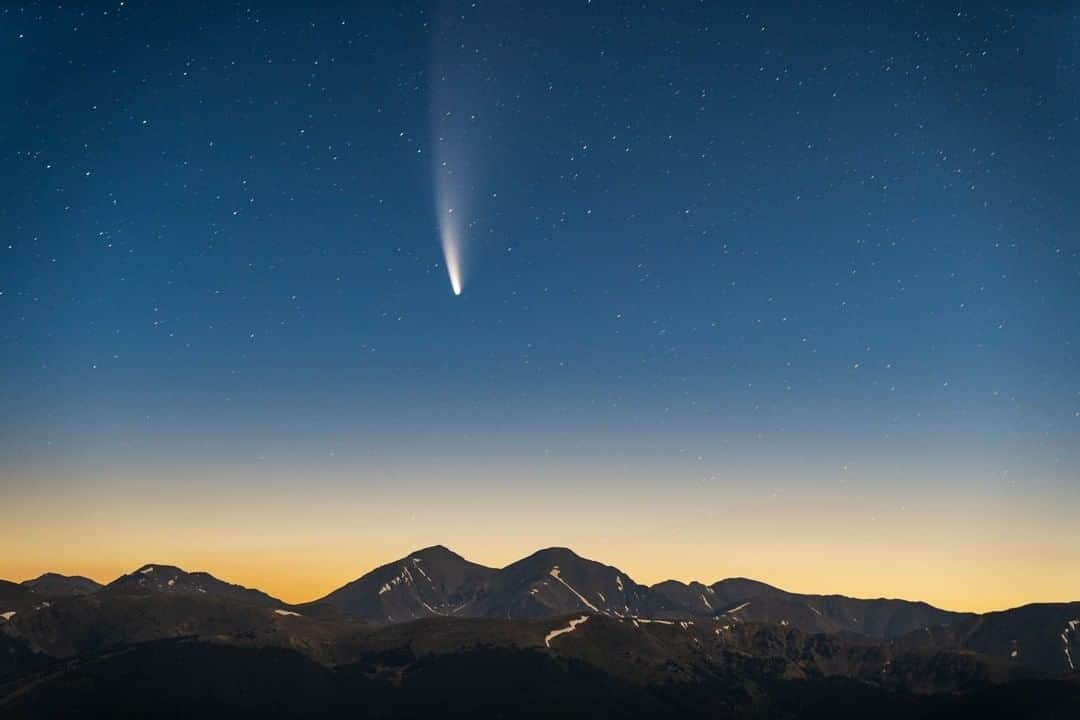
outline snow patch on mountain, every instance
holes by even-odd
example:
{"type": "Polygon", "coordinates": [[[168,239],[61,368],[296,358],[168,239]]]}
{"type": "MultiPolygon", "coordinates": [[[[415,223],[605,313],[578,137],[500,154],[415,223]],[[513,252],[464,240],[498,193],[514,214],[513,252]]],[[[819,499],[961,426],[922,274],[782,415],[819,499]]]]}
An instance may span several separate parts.
{"type": "Polygon", "coordinates": [[[424,570],[420,564],[421,560],[420,558],[413,558],[413,562],[415,566],[415,569],[419,571],[424,578],[432,585],[434,585],[434,583],[424,570]]]}
{"type": "Polygon", "coordinates": [[[560,571],[558,566],[554,566],[549,572],[549,575],[562,584],[568,589],[587,607],[595,612],[600,612],[600,610],[564,580],[560,576],[560,571]]]}
{"type": "Polygon", "coordinates": [[[1071,643],[1069,635],[1070,631],[1076,631],[1079,624],[1080,620],[1071,620],[1067,622],[1066,627],[1060,636],[1063,642],[1063,650],[1067,664],[1070,670],[1076,670],[1071,654],[1071,643]]]}
{"type": "Polygon", "coordinates": [[[445,613],[440,612],[431,607],[430,605],[421,599],[420,601],[423,606],[430,612],[435,615],[445,615],[445,613]]]}
{"type": "Polygon", "coordinates": [[[415,585],[413,577],[408,568],[403,566],[401,572],[387,583],[380,587],[378,594],[381,595],[389,591],[401,583],[407,582],[415,585]]]}
{"type": "Polygon", "coordinates": [[[550,632],[545,636],[545,646],[550,647],[553,639],[561,635],[572,632],[580,625],[587,621],[590,616],[588,615],[582,615],[581,617],[570,621],[570,623],[566,627],[557,629],[550,632]]]}

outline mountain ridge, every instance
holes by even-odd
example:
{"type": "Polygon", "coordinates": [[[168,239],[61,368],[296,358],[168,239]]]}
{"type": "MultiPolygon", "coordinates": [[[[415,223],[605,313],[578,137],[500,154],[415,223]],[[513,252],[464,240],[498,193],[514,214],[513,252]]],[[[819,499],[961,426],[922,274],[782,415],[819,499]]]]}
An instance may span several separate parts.
{"type": "Polygon", "coordinates": [[[101,651],[108,646],[188,636],[263,638],[266,643],[300,648],[317,656],[339,654],[375,630],[428,622],[459,622],[482,643],[499,623],[521,624],[542,623],[545,630],[536,634],[547,648],[593,635],[598,627],[709,629],[718,637],[770,628],[765,647],[783,644],[792,631],[811,636],[856,639],[918,653],[974,653],[1006,666],[1025,665],[1052,672],[1072,672],[1080,658],[1080,603],[1032,603],[1015,609],[981,615],[941,610],[921,601],[796,594],[749,578],[730,578],[710,584],[669,581],[643,586],[619,568],[586,558],[565,547],[544,548],[499,569],[474,563],[441,545],[432,545],[375,568],[316,601],[291,605],[260,591],[167,564],[145,564],[91,592],[49,595],[36,591],[31,584],[0,581],[0,635],[27,639],[29,651],[55,656],[101,651]]]}
{"type": "Polygon", "coordinates": [[[836,594],[816,595],[789,592],[770,584],[744,577],[725,578],[710,584],[669,580],[651,585],[640,584],[619,568],[580,556],[569,547],[546,547],[498,569],[472,563],[446,547],[439,545],[422,549],[370,571],[317,600],[368,621],[390,623],[437,616],[523,618],[553,617],[580,611],[623,617],[642,617],[671,620],[726,617],[735,622],[760,622],[792,625],[808,632],[854,632],[884,639],[902,636],[914,630],[937,626],[975,615],[944,610],[924,602],[891,598],[863,599],[836,594]],[[415,569],[424,555],[437,555],[441,573],[451,573],[456,580],[451,587],[442,582],[441,587],[415,569]]]}
{"type": "MultiPolygon", "coordinates": [[[[565,556],[616,570],[619,576],[632,582],[637,587],[654,591],[675,588],[686,590],[709,588],[726,602],[737,604],[749,597],[766,595],[815,599],[841,599],[864,602],[899,602],[925,606],[935,611],[956,615],[974,616],[987,613],[943,609],[925,601],[889,596],[860,597],[836,593],[806,593],[789,591],[766,582],[743,576],[727,577],[708,583],[697,580],[685,581],[671,578],[648,585],[634,582],[630,575],[616,567],[580,556],[570,548],[562,546],[552,546],[540,549],[501,568],[488,566],[468,560],[441,543],[418,549],[397,560],[382,564],[316,599],[289,603],[256,588],[248,588],[219,580],[207,571],[188,571],[166,563],[145,563],[107,583],[101,584],[87,577],[46,572],[35,578],[16,583],[43,595],[50,594],[41,590],[41,586],[52,578],[84,583],[79,595],[117,587],[121,580],[135,578],[148,568],[156,568],[191,577],[207,578],[209,582],[222,582],[235,588],[257,592],[273,603],[300,606],[326,601],[330,597],[387,566],[400,565],[404,559],[433,554],[441,554],[459,561],[479,570],[493,573],[502,572],[528,559],[550,554],[565,556]]],[[[1016,608],[1001,608],[1002,611],[1016,608]]]]}
{"type": "MultiPolygon", "coordinates": [[[[230,583],[203,571],[190,572],[168,564],[146,563],[102,586],[89,579],[49,574],[21,583],[0,583],[0,623],[71,597],[93,598],[166,596],[201,596],[307,618],[346,618],[379,625],[442,617],[524,620],[599,614],[613,617],[662,622],[714,621],[729,625],[755,623],[794,628],[807,633],[856,634],[880,640],[916,643],[908,638],[918,632],[937,641],[921,641],[928,647],[965,646],[959,628],[978,628],[981,618],[990,616],[994,623],[1005,623],[995,615],[946,611],[922,601],[891,598],[855,598],[839,594],[820,595],[796,593],[747,577],[729,577],[710,584],[669,580],[645,586],[617,567],[584,557],[565,546],[544,547],[499,569],[473,562],[441,544],[426,546],[365,573],[314,601],[289,604],[260,590],[230,583]],[[58,582],[62,593],[48,588],[58,582]]],[[[1023,611],[1034,603],[1003,612],[1031,618],[1035,625],[1052,622],[1066,629],[1056,629],[1051,639],[1017,631],[1040,665],[1059,664],[1052,645],[1063,633],[1071,652],[1077,627],[1066,624],[1076,619],[1071,609],[1044,613],[1023,611]]],[[[995,635],[974,645],[993,654],[1008,656],[1007,642],[995,635]]]]}
{"type": "Polygon", "coordinates": [[[58,597],[89,594],[101,589],[103,585],[92,579],[81,575],[67,575],[51,572],[46,572],[35,578],[24,580],[20,584],[31,589],[37,593],[44,596],[58,597]]]}

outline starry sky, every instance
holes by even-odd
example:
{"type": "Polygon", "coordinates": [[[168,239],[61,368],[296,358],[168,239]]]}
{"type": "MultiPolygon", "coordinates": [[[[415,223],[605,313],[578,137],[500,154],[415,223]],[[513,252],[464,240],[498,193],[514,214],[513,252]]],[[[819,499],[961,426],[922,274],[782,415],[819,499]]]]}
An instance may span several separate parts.
{"type": "Polygon", "coordinates": [[[0,11],[0,451],[0,576],[20,580],[50,569],[107,579],[147,562],[170,562],[262,588],[290,600],[308,600],[415,548],[440,542],[477,561],[500,566],[542,546],[563,545],[620,567],[640,582],[750,576],[796,591],[913,597],[963,611],[1080,597],[1074,551],[1080,544],[1080,249],[1080,10],[1075,3],[873,2],[217,2],[8,2],[0,11]],[[444,253],[448,233],[463,292],[453,294],[444,253]]]}

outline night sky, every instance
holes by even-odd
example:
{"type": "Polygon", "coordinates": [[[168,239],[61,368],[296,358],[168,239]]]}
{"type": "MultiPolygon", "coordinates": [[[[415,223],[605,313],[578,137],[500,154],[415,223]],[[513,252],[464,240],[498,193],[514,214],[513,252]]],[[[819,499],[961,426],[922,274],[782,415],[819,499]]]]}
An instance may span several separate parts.
{"type": "Polygon", "coordinates": [[[640,582],[747,575],[798,591],[904,596],[972,610],[1080,596],[1080,469],[1080,8],[1071,2],[673,3],[571,2],[388,3],[5,3],[0,12],[0,491],[0,576],[16,580],[54,569],[106,579],[150,561],[208,570],[295,600],[309,599],[414,548],[441,542],[477,561],[501,565],[542,546],[563,545],[621,567],[640,582]],[[463,287],[453,294],[443,247],[448,235],[463,287]]]}

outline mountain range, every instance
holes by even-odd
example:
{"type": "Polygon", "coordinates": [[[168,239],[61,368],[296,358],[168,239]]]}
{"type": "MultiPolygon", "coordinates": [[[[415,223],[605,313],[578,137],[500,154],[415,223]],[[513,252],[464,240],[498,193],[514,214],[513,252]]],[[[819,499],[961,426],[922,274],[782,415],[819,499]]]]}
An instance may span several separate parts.
{"type": "Polygon", "coordinates": [[[144,705],[171,696],[174,708],[230,708],[234,715],[265,710],[251,693],[277,698],[275,709],[323,706],[347,710],[357,703],[386,717],[429,717],[438,710],[404,702],[405,695],[425,686],[461,701],[450,717],[477,712],[478,696],[459,697],[461,690],[493,677],[546,698],[510,714],[523,717],[541,709],[567,717],[587,709],[595,715],[715,717],[802,717],[807,703],[825,702],[834,718],[843,698],[862,698],[850,710],[877,713],[907,708],[904,718],[963,711],[965,702],[1000,710],[1023,688],[1038,687],[1054,713],[1080,706],[1080,676],[1075,667],[1080,639],[1080,602],[1038,604],[987,614],[948,612],[921,602],[791,593],[757,581],[737,577],[708,584],[669,581],[650,586],[638,584],[620,569],[578,556],[567,548],[547,548],[500,569],[476,564],[439,545],[385,564],[313,602],[290,605],[266,593],[165,564],[147,564],[103,586],[85,578],[49,574],[21,583],[0,581],[0,716],[51,718],[100,701],[102,714],[147,711],[144,705]],[[203,670],[219,665],[239,672],[236,698],[203,670]],[[285,669],[306,681],[292,691],[266,686],[285,669]],[[571,708],[545,694],[578,699],[581,707],[571,708]],[[135,682],[149,694],[130,693],[135,682]]]}
{"type": "Polygon", "coordinates": [[[662,619],[728,618],[732,622],[760,622],[790,625],[809,632],[852,632],[888,640],[919,629],[935,627],[974,617],[971,613],[947,612],[921,602],[882,599],[866,600],[834,595],[806,595],[790,593],[758,581],[740,578],[722,580],[709,585],[668,581],[651,586],[639,585],[620,569],[580,557],[567,548],[547,548],[498,570],[474,564],[442,546],[432,546],[380,567],[326,596],[321,600],[348,613],[372,622],[389,623],[438,616],[518,618],[522,619],[558,616],[583,611],[622,617],[639,616],[662,619]]]}

